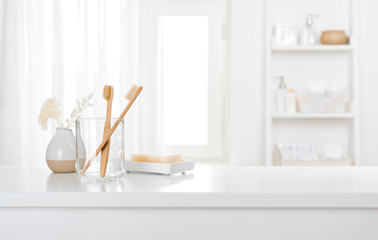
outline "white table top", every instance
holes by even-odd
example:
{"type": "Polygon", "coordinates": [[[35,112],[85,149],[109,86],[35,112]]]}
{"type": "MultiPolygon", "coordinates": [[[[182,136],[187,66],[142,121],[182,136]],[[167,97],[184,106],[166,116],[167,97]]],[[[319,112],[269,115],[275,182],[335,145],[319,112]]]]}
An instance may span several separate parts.
{"type": "Polygon", "coordinates": [[[39,168],[4,166],[0,166],[0,207],[216,207],[289,208],[325,207],[344,208],[378,208],[378,167],[267,167],[235,166],[224,163],[197,163],[194,170],[184,175],[178,174],[170,176],[157,174],[127,173],[120,180],[106,183],[82,183],[76,174],[53,174],[46,168],[39,168]]]}

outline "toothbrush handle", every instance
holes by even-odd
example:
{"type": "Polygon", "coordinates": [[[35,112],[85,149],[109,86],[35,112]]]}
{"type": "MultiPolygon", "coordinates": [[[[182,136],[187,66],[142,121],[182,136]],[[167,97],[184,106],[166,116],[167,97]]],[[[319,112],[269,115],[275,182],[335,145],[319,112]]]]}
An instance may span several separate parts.
{"type": "MultiPolygon", "coordinates": [[[[110,142],[109,140],[107,144],[105,144],[105,145],[103,149],[102,148],[100,167],[100,175],[101,177],[105,177],[107,166],[109,156],[110,146],[110,142]]],[[[112,95],[111,97],[107,102],[107,109],[106,118],[104,126],[104,132],[103,136],[105,136],[106,132],[110,130],[111,128],[111,113],[113,97],[112,95]]],[[[112,91],[113,93],[113,87],[111,87],[112,91]]]]}
{"type": "Polygon", "coordinates": [[[80,174],[83,175],[87,170],[96,157],[108,141],[115,130],[118,126],[121,121],[124,117],[134,102],[139,95],[143,88],[144,87],[140,87],[135,95],[136,96],[132,99],[130,101],[120,116],[111,129],[105,136],[104,134],[103,140],[96,150],[95,154],[90,158],[84,167],[81,171],[80,174]]]}

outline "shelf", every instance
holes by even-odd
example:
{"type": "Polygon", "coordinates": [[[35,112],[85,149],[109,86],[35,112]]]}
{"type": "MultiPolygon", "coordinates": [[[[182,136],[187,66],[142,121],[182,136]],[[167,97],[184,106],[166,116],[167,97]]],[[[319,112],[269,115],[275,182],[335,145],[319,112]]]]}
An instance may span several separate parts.
{"type": "Polygon", "coordinates": [[[353,166],[353,162],[352,159],[347,157],[348,158],[339,159],[337,160],[333,159],[329,159],[325,160],[323,159],[310,161],[308,160],[284,160],[276,159],[275,165],[278,166],[353,166]]]}
{"type": "Polygon", "coordinates": [[[348,113],[332,114],[307,114],[297,113],[295,114],[274,114],[273,113],[272,118],[277,119],[310,119],[308,118],[317,119],[348,119],[353,118],[356,116],[352,113],[348,113]]]}
{"type": "Polygon", "coordinates": [[[276,46],[272,47],[272,51],[275,52],[330,52],[353,51],[353,49],[354,49],[352,45],[316,45],[314,46],[290,46],[286,47],[282,46],[276,46]]]}
{"type": "MultiPolygon", "coordinates": [[[[298,28],[302,29],[303,25],[298,25],[298,17],[303,15],[303,8],[283,8],[287,2],[267,0],[265,7],[265,57],[265,65],[264,69],[265,77],[264,87],[265,93],[265,157],[267,165],[272,166],[275,162],[274,152],[272,148],[277,140],[301,140],[306,141],[310,139],[316,144],[325,144],[329,142],[339,142],[343,147],[345,152],[353,161],[336,162],[322,161],[313,161],[285,162],[284,165],[351,165],[359,166],[360,145],[358,136],[360,135],[359,124],[358,105],[355,101],[359,98],[358,59],[359,44],[358,35],[354,36],[358,27],[357,14],[355,6],[358,0],[343,1],[342,6],[333,6],[322,13],[323,26],[317,29],[318,33],[331,29],[336,15],[338,20],[343,23],[349,39],[348,44],[338,45],[324,45],[320,44],[303,46],[298,42],[291,41],[292,45],[283,46],[276,43],[284,43],[281,33],[276,36],[274,29],[278,23],[293,23],[298,28]],[[274,99],[278,84],[274,77],[280,75],[284,76],[286,84],[292,88],[303,89],[313,81],[322,79],[342,83],[348,92],[347,100],[351,103],[345,105],[347,112],[335,113],[315,113],[297,112],[293,114],[277,113],[274,99]]],[[[323,9],[328,4],[324,3],[323,9]]]]}

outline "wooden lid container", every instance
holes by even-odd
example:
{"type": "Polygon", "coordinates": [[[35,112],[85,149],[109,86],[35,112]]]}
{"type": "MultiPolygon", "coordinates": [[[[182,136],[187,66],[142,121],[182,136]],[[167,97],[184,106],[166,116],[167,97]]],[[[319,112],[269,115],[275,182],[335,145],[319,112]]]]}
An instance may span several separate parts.
{"type": "Polygon", "coordinates": [[[331,45],[337,45],[348,44],[349,40],[348,36],[346,35],[345,31],[341,30],[333,30],[331,31],[323,31],[321,35],[320,41],[322,44],[331,45]]]}

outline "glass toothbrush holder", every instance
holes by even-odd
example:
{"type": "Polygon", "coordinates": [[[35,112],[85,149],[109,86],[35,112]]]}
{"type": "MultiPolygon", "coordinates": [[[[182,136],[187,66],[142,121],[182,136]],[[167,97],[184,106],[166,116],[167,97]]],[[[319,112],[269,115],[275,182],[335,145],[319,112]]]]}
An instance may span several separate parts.
{"type": "MultiPolygon", "coordinates": [[[[80,176],[83,181],[110,181],[118,179],[123,175],[124,169],[124,160],[125,156],[124,149],[124,121],[122,120],[110,138],[110,146],[107,167],[105,177],[100,177],[100,170],[101,156],[102,152],[100,152],[92,162],[86,171],[82,176],[80,173],[89,160],[96,151],[97,147],[101,144],[104,132],[105,118],[78,118],[76,121],[76,173],[80,176]]],[[[111,126],[113,126],[117,119],[112,117],[111,122],[111,126]]]]}

